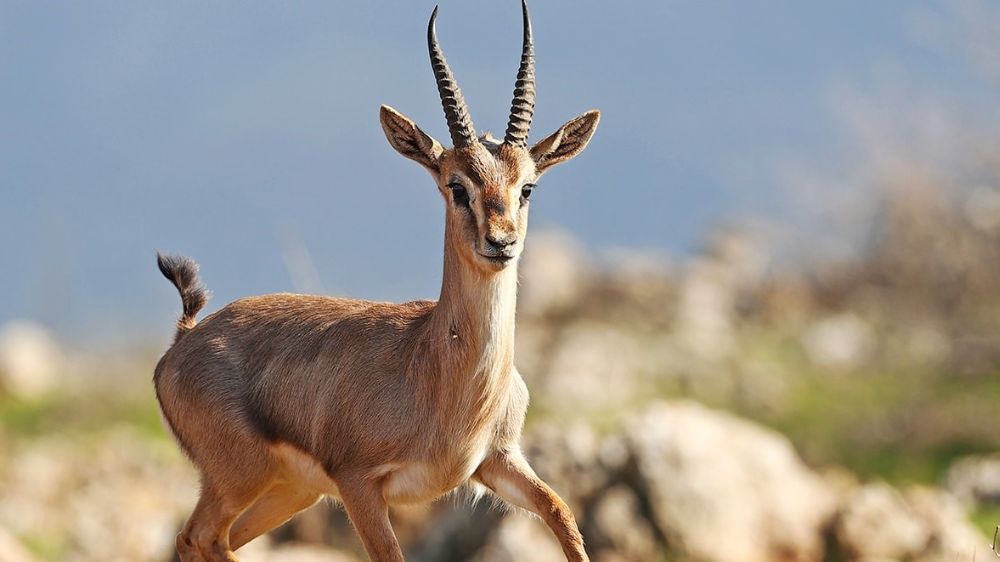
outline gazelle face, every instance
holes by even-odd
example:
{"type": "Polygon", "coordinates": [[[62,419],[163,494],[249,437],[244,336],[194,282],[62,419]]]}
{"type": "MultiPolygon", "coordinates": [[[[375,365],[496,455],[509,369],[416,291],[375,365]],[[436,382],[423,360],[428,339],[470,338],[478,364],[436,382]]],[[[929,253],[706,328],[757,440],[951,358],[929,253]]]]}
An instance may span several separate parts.
{"type": "Polygon", "coordinates": [[[447,230],[457,243],[456,249],[467,262],[487,271],[498,271],[517,260],[523,248],[531,196],[537,176],[535,165],[526,149],[503,144],[488,137],[467,148],[449,150],[442,155],[436,180],[447,204],[447,230]]]}
{"type": "Polygon", "coordinates": [[[531,27],[526,3],[522,0],[524,23],[524,44],[507,131],[502,142],[489,136],[477,137],[465,102],[437,41],[435,30],[436,8],[428,26],[428,44],[431,60],[454,148],[446,150],[439,142],[424,133],[413,121],[385,104],[381,107],[380,121],[390,145],[403,155],[419,163],[431,173],[448,205],[446,228],[448,251],[457,252],[469,264],[485,272],[497,272],[516,262],[523,248],[530,199],[536,181],[548,169],[577,155],[585,148],[596,129],[600,116],[598,111],[592,110],[566,123],[555,132],[529,148],[527,142],[534,106],[534,54],[531,37],[531,27]]]}
{"type": "Polygon", "coordinates": [[[582,152],[595,131],[600,117],[599,111],[592,110],[568,122],[554,133],[529,148],[495,140],[487,136],[468,146],[446,150],[435,140],[425,134],[410,120],[390,107],[383,105],[381,111],[382,126],[391,145],[403,155],[421,164],[430,172],[447,203],[446,233],[451,249],[458,252],[466,261],[484,271],[495,272],[516,261],[522,251],[527,227],[528,212],[535,184],[544,172],[582,152]]]}

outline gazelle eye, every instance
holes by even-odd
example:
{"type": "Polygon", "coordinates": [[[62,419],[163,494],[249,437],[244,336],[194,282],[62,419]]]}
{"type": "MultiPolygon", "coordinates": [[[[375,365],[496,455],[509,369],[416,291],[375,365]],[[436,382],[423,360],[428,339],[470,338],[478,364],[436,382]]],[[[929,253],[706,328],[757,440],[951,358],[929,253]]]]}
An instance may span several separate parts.
{"type": "Polygon", "coordinates": [[[456,204],[467,207],[469,204],[469,196],[465,187],[458,183],[452,183],[447,186],[451,190],[453,199],[456,204]]]}
{"type": "Polygon", "coordinates": [[[530,197],[535,186],[534,184],[527,184],[522,187],[521,191],[521,195],[522,201],[527,201],[530,197]]]}

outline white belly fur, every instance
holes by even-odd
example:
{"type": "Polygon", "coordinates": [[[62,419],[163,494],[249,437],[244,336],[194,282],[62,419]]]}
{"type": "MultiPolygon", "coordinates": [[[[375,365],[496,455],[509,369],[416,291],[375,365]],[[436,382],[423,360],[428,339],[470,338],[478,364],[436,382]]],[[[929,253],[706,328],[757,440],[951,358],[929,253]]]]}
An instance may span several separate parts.
{"type": "Polygon", "coordinates": [[[282,474],[288,481],[300,483],[302,486],[324,495],[339,497],[339,490],[336,484],[327,474],[319,462],[313,457],[303,452],[291,445],[283,443],[270,447],[276,458],[280,460],[282,468],[282,474]]]}
{"type": "MultiPolygon", "coordinates": [[[[434,500],[467,482],[486,456],[487,449],[484,445],[477,453],[469,456],[455,474],[444,474],[441,469],[425,462],[380,465],[369,475],[374,478],[384,478],[383,494],[387,502],[394,504],[404,504],[425,502],[434,500]]],[[[280,462],[282,475],[285,480],[298,483],[304,487],[324,495],[339,498],[339,489],[335,481],[329,477],[323,467],[315,458],[291,445],[283,443],[271,446],[271,451],[280,462]]]]}
{"type": "Polygon", "coordinates": [[[384,465],[378,468],[385,473],[384,496],[389,503],[394,504],[420,503],[434,500],[466,483],[485,458],[488,449],[484,446],[463,461],[460,467],[453,471],[425,462],[415,462],[402,465],[384,465]]]}

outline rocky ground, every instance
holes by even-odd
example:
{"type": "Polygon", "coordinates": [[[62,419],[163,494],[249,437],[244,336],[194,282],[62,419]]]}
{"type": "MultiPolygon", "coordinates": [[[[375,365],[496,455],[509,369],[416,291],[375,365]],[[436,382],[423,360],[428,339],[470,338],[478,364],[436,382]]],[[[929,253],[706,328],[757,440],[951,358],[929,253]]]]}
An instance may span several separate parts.
{"type": "MultiPolygon", "coordinates": [[[[843,468],[812,469],[804,464],[787,438],[751,422],[690,400],[655,402],[628,418],[621,430],[601,435],[586,425],[537,425],[526,441],[526,450],[538,472],[559,491],[576,513],[594,562],[677,560],[770,562],[844,560],[952,561],[990,559],[989,539],[968,522],[968,508],[976,502],[996,502],[1000,495],[1000,457],[965,458],[953,465],[943,487],[910,486],[900,489],[881,481],[862,482],[843,468]]],[[[71,562],[164,561],[171,559],[173,535],[195,499],[196,487],[193,472],[165,441],[153,441],[129,430],[115,430],[88,444],[54,435],[17,448],[0,475],[0,561],[27,562],[48,559],[71,562]],[[45,542],[59,536],[58,544],[45,542]]],[[[474,504],[458,496],[427,507],[396,512],[394,518],[411,560],[446,562],[472,561],[563,560],[559,547],[540,521],[522,512],[497,509],[486,499],[474,504]]],[[[333,505],[319,505],[273,535],[245,547],[240,554],[244,561],[282,560],[291,562],[364,560],[343,514],[333,505]]]]}

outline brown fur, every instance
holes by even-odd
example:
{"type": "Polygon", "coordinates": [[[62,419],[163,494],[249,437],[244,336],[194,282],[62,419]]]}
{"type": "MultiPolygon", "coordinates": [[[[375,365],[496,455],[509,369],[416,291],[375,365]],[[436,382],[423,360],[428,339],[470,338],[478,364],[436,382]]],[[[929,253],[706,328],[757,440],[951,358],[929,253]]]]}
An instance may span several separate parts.
{"type": "MultiPolygon", "coordinates": [[[[530,150],[485,139],[467,148],[446,150],[399,113],[383,105],[381,122],[392,147],[430,170],[447,203],[443,281],[439,302],[382,303],[317,296],[280,294],[238,299],[196,325],[187,300],[177,339],[157,365],[154,380],[164,418],[202,475],[202,496],[176,542],[181,561],[237,561],[232,550],[281,523],[327,494],[341,499],[373,562],[401,562],[403,557],[388,520],[388,504],[430,501],[467,482],[481,483],[506,500],[539,514],[557,535],[569,561],[587,561],[580,534],[566,505],[531,470],[517,446],[529,397],[524,383],[513,364],[514,320],[518,260],[526,233],[528,205],[521,197],[522,185],[535,182],[543,170],[582,151],[597,124],[597,112],[585,114],[530,150]],[[468,192],[469,204],[461,205],[448,186],[459,182],[468,192]],[[499,258],[486,239],[508,241],[499,258]]],[[[163,272],[179,286],[201,287],[193,276],[180,285],[169,267],[163,272]]]]}

